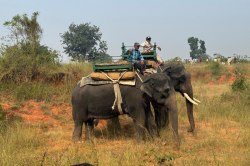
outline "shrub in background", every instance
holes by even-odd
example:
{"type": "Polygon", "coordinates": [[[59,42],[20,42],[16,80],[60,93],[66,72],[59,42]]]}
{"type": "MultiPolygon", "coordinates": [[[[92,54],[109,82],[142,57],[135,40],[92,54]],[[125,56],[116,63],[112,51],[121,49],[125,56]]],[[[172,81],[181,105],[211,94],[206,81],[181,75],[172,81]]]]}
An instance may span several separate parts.
{"type": "Polygon", "coordinates": [[[223,69],[221,65],[222,64],[220,64],[216,62],[213,62],[209,63],[209,65],[207,67],[208,70],[210,70],[213,76],[216,77],[220,76],[220,75],[223,71],[223,69]]]}
{"type": "Polygon", "coordinates": [[[235,72],[234,72],[236,76],[236,78],[234,82],[231,86],[233,91],[249,91],[249,86],[246,80],[245,72],[246,74],[246,72],[244,68],[236,67],[235,72]]]}
{"type": "Polygon", "coordinates": [[[37,50],[35,56],[34,54],[31,50],[31,45],[27,44],[19,44],[21,45],[17,45],[9,46],[5,47],[1,54],[0,59],[0,81],[21,83],[22,82],[28,82],[35,79],[40,77],[40,76],[44,75],[44,68],[48,70],[53,70],[59,66],[59,54],[55,51],[49,49],[48,47],[44,46],[39,46],[37,50]]]}

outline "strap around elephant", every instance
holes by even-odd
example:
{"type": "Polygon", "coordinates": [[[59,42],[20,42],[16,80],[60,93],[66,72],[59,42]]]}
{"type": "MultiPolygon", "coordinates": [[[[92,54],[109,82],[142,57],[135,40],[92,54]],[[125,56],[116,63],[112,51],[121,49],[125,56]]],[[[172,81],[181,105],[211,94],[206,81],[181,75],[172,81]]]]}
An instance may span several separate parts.
{"type": "Polygon", "coordinates": [[[161,71],[162,73],[163,70],[160,65],[158,67],[161,71]]]}
{"type": "Polygon", "coordinates": [[[142,78],[140,76],[137,71],[135,71],[136,75],[137,75],[141,82],[143,82],[142,78]]]}

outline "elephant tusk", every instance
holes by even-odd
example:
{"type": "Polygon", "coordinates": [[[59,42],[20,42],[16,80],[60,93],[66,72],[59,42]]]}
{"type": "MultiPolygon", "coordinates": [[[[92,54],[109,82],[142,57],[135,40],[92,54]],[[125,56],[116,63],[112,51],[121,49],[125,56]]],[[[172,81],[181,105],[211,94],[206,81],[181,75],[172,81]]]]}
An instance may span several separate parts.
{"type": "Polygon", "coordinates": [[[193,99],[194,101],[198,103],[200,103],[200,101],[198,99],[194,98],[193,99]]]}
{"type": "Polygon", "coordinates": [[[193,104],[198,105],[198,103],[197,103],[191,99],[187,93],[184,93],[185,98],[193,104]]]}

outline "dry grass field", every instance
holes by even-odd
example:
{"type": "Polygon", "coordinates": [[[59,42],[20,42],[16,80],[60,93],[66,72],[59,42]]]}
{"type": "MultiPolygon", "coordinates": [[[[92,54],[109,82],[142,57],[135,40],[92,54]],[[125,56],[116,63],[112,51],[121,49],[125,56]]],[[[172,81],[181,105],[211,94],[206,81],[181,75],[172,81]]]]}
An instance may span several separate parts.
{"type": "MultiPolygon", "coordinates": [[[[90,142],[84,143],[72,143],[71,138],[73,127],[73,123],[71,115],[71,106],[69,101],[70,93],[65,98],[58,93],[57,100],[50,101],[36,100],[26,100],[18,101],[14,99],[15,92],[9,93],[1,89],[1,97],[0,108],[5,114],[0,125],[0,165],[61,165],[70,165],[82,163],[90,163],[94,165],[107,166],[133,166],[144,165],[148,166],[167,165],[203,165],[225,165],[230,166],[241,165],[250,166],[250,89],[232,91],[232,85],[238,78],[244,75],[246,85],[250,85],[250,64],[237,64],[230,66],[213,66],[205,64],[186,65],[187,70],[191,73],[194,92],[194,96],[202,102],[199,106],[194,106],[194,113],[196,124],[196,129],[194,133],[187,133],[188,121],[184,99],[181,95],[177,95],[179,114],[179,131],[181,139],[180,151],[174,148],[171,129],[167,128],[161,131],[160,138],[139,143],[135,141],[133,124],[130,118],[124,115],[120,117],[121,131],[119,134],[113,134],[112,127],[108,127],[105,120],[95,128],[95,138],[90,142]]],[[[69,92],[73,85],[66,88],[62,85],[57,85],[56,90],[59,91],[65,89],[69,92]]]]}

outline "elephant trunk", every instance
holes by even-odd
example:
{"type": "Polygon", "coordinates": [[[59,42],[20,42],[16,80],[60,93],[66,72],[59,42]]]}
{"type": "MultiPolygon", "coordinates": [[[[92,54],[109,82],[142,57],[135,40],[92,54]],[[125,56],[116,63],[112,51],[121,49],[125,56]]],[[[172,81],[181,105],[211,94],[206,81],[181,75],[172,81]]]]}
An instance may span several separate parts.
{"type": "Polygon", "coordinates": [[[155,118],[156,124],[158,129],[161,129],[165,127],[166,125],[167,123],[168,125],[167,119],[168,121],[168,114],[166,110],[158,106],[155,107],[154,105],[155,114],[155,118]]]}
{"type": "MultiPolygon", "coordinates": [[[[188,118],[189,119],[190,127],[188,130],[188,132],[193,132],[195,128],[195,124],[193,114],[193,105],[194,103],[197,104],[196,102],[192,100],[190,101],[190,100],[186,98],[186,103],[188,118]],[[192,101],[194,102],[191,102],[192,101]]],[[[192,88],[193,87],[189,88],[189,90],[186,94],[192,99],[193,99],[193,92],[192,88]]]]}

